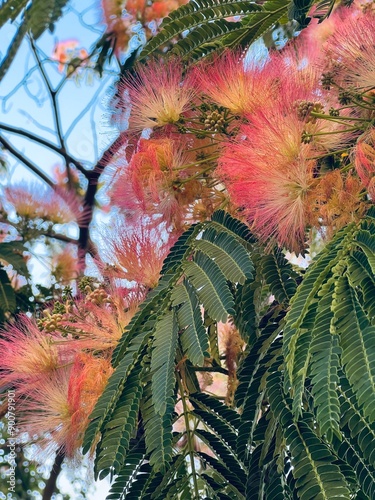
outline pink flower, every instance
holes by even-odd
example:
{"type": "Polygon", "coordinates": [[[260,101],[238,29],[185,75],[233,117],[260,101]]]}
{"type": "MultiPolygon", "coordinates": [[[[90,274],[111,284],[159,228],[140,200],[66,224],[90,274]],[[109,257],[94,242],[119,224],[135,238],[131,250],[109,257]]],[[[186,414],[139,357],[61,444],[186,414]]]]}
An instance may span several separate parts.
{"type": "Polygon", "coordinates": [[[102,393],[113,370],[109,359],[95,356],[85,353],[79,353],[75,358],[73,363],[43,375],[34,385],[25,387],[18,402],[20,413],[17,424],[20,432],[28,432],[31,442],[37,440],[43,450],[48,453],[61,448],[70,459],[80,448],[85,430],[89,422],[89,417],[99,397],[102,393]]]}
{"type": "Polygon", "coordinates": [[[195,72],[195,77],[197,81],[201,92],[218,105],[227,108],[235,115],[242,115],[249,114],[261,107],[263,108],[271,105],[271,99],[275,92],[275,88],[276,82],[268,68],[258,67],[246,68],[240,52],[226,51],[223,55],[198,66],[195,72]]]}
{"type": "Polygon", "coordinates": [[[91,293],[76,300],[69,311],[59,323],[59,328],[67,335],[64,342],[68,346],[78,352],[86,349],[90,351],[107,351],[113,349],[122,335],[124,329],[130,321],[136,311],[141,298],[127,291],[127,293],[123,293],[118,289],[113,288],[110,292],[110,294],[104,293],[104,289],[96,289],[91,293]]]}
{"type": "Polygon", "coordinates": [[[70,427],[66,437],[65,445],[67,456],[73,456],[76,450],[81,446],[85,431],[89,423],[89,418],[99,398],[103,392],[110,376],[114,372],[109,358],[103,358],[85,353],[80,353],[75,359],[70,375],[67,395],[68,405],[71,414],[70,427]]]}
{"type": "Polygon", "coordinates": [[[346,85],[353,86],[359,90],[373,89],[375,85],[375,13],[368,9],[363,13],[359,10],[355,11],[357,15],[354,15],[337,24],[335,33],[329,39],[326,47],[327,57],[333,61],[340,68],[338,78],[346,85]]]}
{"type": "Polygon", "coordinates": [[[68,401],[68,391],[71,368],[70,366],[52,372],[39,380],[37,385],[25,388],[24,397],[19,402],[19,407],[22,412],[18,420],[18,427],[20,432],[27,432],[30,437],[30,441],[34,441],[38,438],[39,443],[44,451],[51,452],[61,447],[66,450],[67,444],[70,438],[72,410],[68,401]]]}
{"type": "Polygon", "coordinates": [[[59,62],[58,69],[59,72],[63,72],[67,65],[74,59],[86,59],[88,56],[88,52],[83,48],[79,48],[79,41],[75,39],[69,39],[56,43],[53,52],[52,59],[59,62]]]}
{"type": "Polygon", "coordinates": [[[52,273],[58,283],[66,284],[78,277],[78,276],[83,269],[78,258],[78,254],[77,249],[74,245],[66,245],[61,252],[57,253],[53,252],[52,263],[52,273]]]}
{"type": "Polygon", "coordinates": [[[9,326],[7,330],[3,332],[0,341],[0,365],[1,385],[11,384],[26,385],[34,383],[42,377],[52,373],[63,363],[66,358],[64,351],[59,350],[56,343],[59,339],[40,331],[34,321],[25,315],[21,314],[17,319],[17,323],[9,326]]]}
{"type": "Polygon", "coordinates": [[[358,140],[357,144],[354,150],[355,166],[357,172],[363,184],[367,189],[373,201],[375,200],[375,128],[372,128],[358,140]]]}
{"type": "Polygon", "coordinates": [[[112,275],[129,281],[134,282],[147,288],[154,288],[158,282],[163,262],[175,240],[175,237],[169,234],[163,229],[152,224],[143,222],[143,224],[139,224],[130,231],[124,232],[124,224],[119,223],[112,228],[111,232],[105,236],[106,244],[103,252],[104,260],[112,266],[112,275]]]}
{"type": "Polygon", "coordinates": [[[228,144],[219,162],[218,175],[222,176],[233,202],[243,208],[254,231],[265,242],[277,242],[279,245],[298,252],[304,243],[306,222],[305,206],[308,193],[314,182],[314,172],[315,162],[308,159],[311,155],[311,145],[301,144],[301,136],[304,125],[295,114],[285,115],[282,109],[266,115],[259,113],[254,117],[253,126],[243,126],[236,142],[228,144]]]}
{"type": "Polygon", "coordinates": [[[56,186],[54,189],[48,188],[39,184],[31,184],[21,183],[19,184],[6,187],[5,192],[6,201],[11,204],[18,215],[26,219],[34,219],[41,218],[56,224],[61,224],[75,222],[82,226],[88,224],[87,215],[87,211],[83,205],[82,200],[74,192],[63,187],[56,186]]]}
{"type": "Polygon", "coordinates": [[[136,131],[141,131],[146,128],[162,127],[166,125],[176,123],[184,112],[189,109],[194,98],[195,92],[190,79],[183,76],[183,66],[178,60],[170,60],[165,62],[155,61],[150,62],[147,66],[138,66],[137,71],[135,76],[130,76],[122,82],[121,86],[125,102],[132,108],[129,123],[129,129],[136,131]]]}
{"type": "Polygon", "coordinates": [[[196,185],[198,181],[192,182],[194,190],[191,189],[191,183],[181,183],[189,174],[189,169],[183,169],[187,157],[182,151],[183,144],[177,145],[177,142],[167,138],[161,139],[141,140],[138,151],[134,153],[129,165],[121,168],[120,161],[114,184],[111,191],[113,203],[118,206],[137,216],[158,214],[168,225],[172,224],[180,230],[182,220],[188,204],[195,200],[198,190],[196,185]]]}

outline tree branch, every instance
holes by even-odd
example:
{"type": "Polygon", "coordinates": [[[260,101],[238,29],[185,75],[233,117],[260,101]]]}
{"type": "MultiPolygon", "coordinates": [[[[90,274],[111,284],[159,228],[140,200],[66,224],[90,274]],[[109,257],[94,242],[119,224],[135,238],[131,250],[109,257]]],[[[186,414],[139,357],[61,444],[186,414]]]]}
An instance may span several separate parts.
{"type": "Polygon", "coordinates": [[[78,239],[74,239],[67,236],[55,233],[46,232],[46,233],[41,234],[44,236],[50,238],[66,243],[74,244],[77,245],[79,241],[78,239]]]}
{"type": "MultiPolygon", "coordinates": [[[[88,172],[89,176],[89,182],[84,200],[84,205],[88,212],[88,220],[91,221],[93,216],[93,212],[96,192],[97,192],[98,179],[105,169],[110,163],[114,156],[126,141],[126,137],[120,134],[101,156],[93,170],[88,172]]],[[[84,227],[80,227],[79,244],[79,248],[83,250],[87,250],[93,254],[93,248],[89,236],[89,224],[84,227]]]]}
{"type": "Polygon", "coordinates": [[[41,145],[46,147],[59,154],[71,163],[82,173],[88,178],[87,171],[81,163],[72,157],[65,151],[60,147],[50,142],[39,136],[33,134],[23,129],[16,128],[5,124],[0,123],[0,130],[1,130],[19,135],[29,139],[41,145]]]}
{"type": "Polygon", "coordinates": [[[47,88],[48,93],[50,97],[53,113],[57,136],[60,144],[60,154],[64,157],[69,186],[71,186],[72,181],[69,162],[70,162],[65,143],[62,127],[60,114],[59,114],[57,98],[58,92],[54,90],[42,63],[32,37],[30,35],[30,42],[32,50],[41,74],[47,88]]]}
{"type": "Polygon", "coordinates": [[[65,457],[64,453],[60,448],[56,454],[55,460],[53,466],[51,470],[50,476],[47,482],[43,493],[42,500],[50,500],[52,496],[56,489],[56,485],[58,476],[61,471],[62,464],[65,457]]]}
{"type": "Polygon", "coordinates": [[[196,367],[194,366],[190,368],[194,371],[203,372],[213,372],[222,373],[226,375],[229,375],[229,371],[224,368],[219,366],[209,367],[211,366],[200,367],[196,367]]]}
{"type": "Polygon", "coordinates": [[[21,162],[48,185],[53,188],[55,187],[55,183],[47,176],[34,164],[29,160],[27,159],[15,148],[2,136],[0,134],[0,142],[7,151],[21,162]]]}

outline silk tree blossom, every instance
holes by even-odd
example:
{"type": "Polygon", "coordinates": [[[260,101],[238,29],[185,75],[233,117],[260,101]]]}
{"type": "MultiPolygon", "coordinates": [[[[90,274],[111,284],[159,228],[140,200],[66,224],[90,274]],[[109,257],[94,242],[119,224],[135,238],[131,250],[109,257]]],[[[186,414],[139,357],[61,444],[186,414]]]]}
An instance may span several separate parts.
{"type": "Polygon", "coordinates": [[[34,184],[20,183],[21,184],[9,186],[5,188],[5,197],[8,204],[12,205],[17,215],[25,219],[44,219],[55,224],[62,224],[75,222],[82,226],[88,225],[87,212],[80,197],[74,192],[63,187],[56,186],[54,189],[38,184],[34,184]]]}
{"type": "MultiPolygon", "coordinates": [[[[94,298],[92,293],[80,298],[76,299],[69,309],[68,313],[63,315],[62,319],[58,323],[57,328],[64,336],[64,343],[68,346],[77,351],[111,351],[117,344],[122,335],[124,329],[130,321],[137,309],[141,298],[135,294],[112,290],[110,294],[105,293],[105,295],[97,294],[94,298]]],[[[96,289],[101,293],[105,289],[96,289]]]]}
{"type": "Polygon", "coordinates": [[[354,87],[354,89],[361,91],[372,90],[375,86],[375,12],[368,9],[363,12],[356,10],[356,15],[337,23],[336,29],[333,35],[329,38],[326,48],[327,59],[336,64],[337,72],[334,78],[345,85],[354,87]]]}
{"type": "Polygon", "coordinates": [[[67,457],[72,458],[78,451],[82,443],[84,433],[89,422],[89,416],[99,397],[102,393],[113,370],[109,359],[97,357],[86,353],[79,353],[69,364],[46,375],[39,379],[36,385],[25,388],[22,397],[22,413],[18,419],[18,425],[20,432],[27,432],[33,440],[37,439],[42,449],[48,453],[59,449],[63,450],[67,457]]]}
{"type": "Polygon", "coordinates": [[[194,74],[198,84],[199,90],[218,105],[229,109],[233,114],[242,116],[248,114],[261,107],[263,108],[271,105],[276,83],[274,76],[268,67],[245,67],[244,62],[239,52],[227,51],[218,58],[203,63],[198,66],[194,74]]]}
{"type": "Polygon", "coordinates": [[[34,320],[23,314],[18,317],[17,323],[9,326],[7,330],[2,332],[2,337],[0,340],[0,375],[1,385],[16,384],[24,388],[37,382],[41,377],[48,376],[65,363],[68,353],[65,349],[61,350],[58,347],[58,343],[61,337],[57,336],[52,336],[39,330],[34,320]]]}
{"type": "Polygon", "coordinates": [[[82,444],[85,431],[89,423],[89,418],[99,398],[103,392],[113,371],[111,364],[110,358],[98,357],[88,353],[80,353],[75,358],[73,366],[70,373],[67,396],[68,406],[71,414],[71,418],[69,424],[69,428],[64,445],[68,456],[72,457],[82,444]]]}
{"type": "Polygon", "coordinates": [[[111,191],[111,197],[114,204],[126,210],[128,214],[138,217],[154,214],[160,216],[164,222],[175,227],[177,232],[181,230],[183,221],[189,205],[194,202],[201,192],[201,184],[194,178],[199,168],[195,166],[193,161],[186,169],[184,165],[189,164],[188,157],[182,149],[184,144],[168,138],[141,140],[137,151],[133,156],[129,165],[122,168],[120,164],[111,191]]]}
{"type": "Polygon", "coordinates": [[[25,387],[20,407],[22,403],[22,412],[18,419],[18,427],[20,432],[27,432],[33,441],[38,441],[42,449],[48,453],[53,453],[56,449],[61,448],[65,451],[67,448],[67,444],[71,437],[71,424],[72,410],[69,404],[68,397],[68,391],[71,366],[67,366],[53,371],[48,375],[39,380],[37,386],[25,387]]]}
{"type": "Polygon", "coordinates": [[[106,244],[103,250],[103,255],[104,261],[111,265],[113,275],[126,280],[130,282],[134,282],[146,288],[154,288],[158,283],[163,262],[175,240],[176,236],[169,234],[161,227],[146,223],[140,224],[135,227],[130,231],[124,231],[125,224],[117,223],[105,236],[106,244]]]}
{"type": "Polygon", "coordinates": [[[183,76],[183,65],[177,60],[171,60],[164,62],[152,61],[146,66],[138,66],[135,76],[129,76],[119,85],[124,97],[124,101],[132,108],[129,120],[129,129],[138,132],[148,128],[161,127],[178,122],[184,112],[190,108],[195,97],[195,90],[191,78],[183,76]]]}
{"type": "Polygon", "coordinates": [[[326,237],[331,237],[334,232],[354,221],[358,221],[365,213],[367,209],[363,194],[363,186],[359,178],[351,172],[345,173],[337,169],[335,169],[323,175],[318,179],[316,186],[311,192],[309,198],[309,205],[308,215],[310,223],[316,227],[323,227],[322,234],[326,237]]]}
{"type": "Polygon", "coordinates": [[[372,199],[374,202],[375,196],[375,129],[373,126],[369,131],[364,134],[358,141],[354,150],[354,160],[357,173],[372,199]]]}
{"type": "Polygon", "coordinates": [[[51,265],[52,269],[51,272],[57,282],[64,284],[66,284],[77,278],[83,270],[82,264],[82,260],[78,259],[78,253],[77,249],[75,245],[67,245],[59,252],[54,252],[52,258],[51,265]]]}
{"type": "Polygon", "coordinates": [[[311,146],[301,144],[301,134],[304,126],[295,115],[284,116],[281,112],[270,115],[257,114],[257,119],[253,126],[246,125],[242,127],[237,142],[228,143],[219,162],[218,175],[222,176],[233,202],[243,208],[254,231],[265,242],[276,242],[280,245],[297,252],[302,249],[305,239],[306,217],[306,204],[309,192],[315,183],[314,176],[315,161],[311,160],[311,146]]]}
{"type": "Polygon", "coordinates": [[[67,66],[73,61],[78,63],[83,60],[88,59],[89,55],[86,49],[82,48],[78,40],[74,39],[66,39],[68,40],[60,41],[55,44],[54,50],[51,58],[59,63],[58,70],[60,73],[64,71],[67,66]]]}

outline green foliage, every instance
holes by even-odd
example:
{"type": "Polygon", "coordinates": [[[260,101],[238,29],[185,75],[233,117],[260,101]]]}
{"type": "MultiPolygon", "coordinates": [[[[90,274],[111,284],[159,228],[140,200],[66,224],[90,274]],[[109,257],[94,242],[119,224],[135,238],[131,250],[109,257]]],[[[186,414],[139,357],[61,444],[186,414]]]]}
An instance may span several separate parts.
{"type": "Polygon", "coordinates": [[[233,0],[226,0],[218,2],[217,0],[192,0],[187,4],[172,12],[168,17],[164,19],[160,27],[162,31],[151,39],[142,52],[140,57],[143,58],[148,56],[153,52],[182,32],[188,30],[192,33],[177,44],[172,51],[181,56],[188,54],[192,56],[197,49],[202,45],[209,42],[214,38],[221,37],[228,33],[232,29],[238,29],[243,27],[239,24],[227,22],[225,19],[233,16],[246,14],[250,12],[261,10],[261,7],[253,2],[233,0]]]}
{"type": "Polygon", "coordinates": [[[133,401],[128,391],[128,385],[139,365],[146,363],[139,385],[146,384],[140,407],[145,434],[146,448],[152,465],[158,470],[164,470],[172,459],[172,444],[171,421],[176,394],[174,373],[177,347],[193,363],[199,362],[204,363],[205,356],[209,355],[209,345],[210,325],[227,317],[233,310],[234,301],[233,294],[221,269],[242,280],[251,275],[253,267],[246,250],[250,237],[246,226],[223,212],[218,212],[212,221],[195,226],[176,243],[164,265],[164,275],[155,289],[150,294],[126,329],[113,357],[113,362],[116,368],[94,410],[84,440],[84,452],[88,451],[100,434],[101,438],[97,451],[96,470],[101,478],[111,472],[110,456],[113,460],[114,473],[118,473],[125,460],[118,455],[129,442],[127,427],[134,428],[134,416],[129,424],[130,408],[137,407],[138,392],[134,393],[133,401]],[[234,238],[242,247],[234,252],[241,259],[237,269],[229,270],[233,264],[234,238]],[[208,316],[203,324],[199,311],[202,304],[208,316]],[[203,253],[199,245],[201,240],[211,244],[203,253]],[[185,278],[181,285],[175,286],[181,278],[185,278]]]}
{"type": "Polygon", "coordinates": [[[97,441],[96,473],[100,478],[112,473],[115,479],[109,498],[165,499],[169,498],[258,499],[328,499],[373,498],[375,470],[374,371],[374,260],[375,222],[373,210],[358,224],[352,224],[338,233],[311,264],[305,273],[297,274],[279,251],[264,253],[244,224],[220,210],[211,220],[192,227],[178,240],[164,264],[162,277],[126,330],[114,357],[116,369],[91,416],[91,422],[85,437],[85,451],[97,441]],[[238,359],[238,384],[232,408],[200,389],[195,374],[199,370],[224,371],[217,343],[217,323],[231,316],[247,346],[238,359]],[[183,422],[183,430],[173,433],[172,426],[176,419],[183,422]],[[178,399],[184,408],[179,416],[174,413],[178,399]]]}
{"type": "Polygon", "coordinates": [[[180,335],[182,351],[186,354],[193,364],[200,366],[204,365],[204,358],[208,356],[209,344],[201,313],[199,306],[199,300],[194,290],[186,279],[182,284],[176,286],[172,293],[173,306],[180,306],[177,311],[178,323],[181,325],[187,325],[180,335]]]}
{"type": "MultiPolygon", "coordinates": [[[[166,45],[183,32],[184,36],[174,44],[171,53],[177,55],[185,60],[197,60],[208,55],[214,51],[240,46],[245,47],[271,31],[278,25],[287,26],[294,23],[295,27],[304,28],[309,22],[307,14],[314,2],[310,0],[269,0],[261,4],[251,1],[227,0],[222,1],[214,0],[192,0],[187,4],[172,12],[163,21],[160,27],[160,32],[147,43],[140,55],[140,59],[145,59],[166,45]],[[235,21],[231,20],[235,16],[235,21]]],[[[320,10],[315,17],[323,18],[328,15],[334,3],[332,0],[320,5],[320,10]]]]}
{"type": "Polygon", "coordinates": [[[8,276],[5,270],[0,268],[0,314],[1,312],[0,319],[3,322],[5,318],[5,313],[12,312],[16,309],[16,296],[13,288],[11,284],[8,276]]]}

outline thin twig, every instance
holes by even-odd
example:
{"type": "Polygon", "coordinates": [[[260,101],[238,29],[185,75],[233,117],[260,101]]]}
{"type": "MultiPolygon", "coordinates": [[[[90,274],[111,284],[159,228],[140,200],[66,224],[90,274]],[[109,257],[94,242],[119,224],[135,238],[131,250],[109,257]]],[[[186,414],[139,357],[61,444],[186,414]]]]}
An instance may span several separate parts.
{"type": "Polygon", "coordinates": [[[58,100],[57,102],[58,92],[53,87],[44,68],[33,39],[34,38],[30,37],[31,48],[35,58],[41,74],[46,86],[49,94],[52,106],[53,113],[57,136],[59,140],[60,146],[60,153],[64,158],[65,160],[68,182],[70,186],[72,182],[70,168],[70,161],[69,156],[67,153],[64,136],[62,128],[61,119],[58,108],[58,100]]]}
{"type": "Polygon", "coordinates": [[[23,129],[16,128],[5,124],[0,123],[0,130],[1,130],[19,135],[29,139],[39,144],[48,148],[62,156],[75,166],[80,172],[87,176],[87,171],[81,163],[72,157],[65,151],[60,147],[50,142],[39,136],[33,134],[23,129]]]}
{"type": "Polygon", "coordinates": [[[55,460],[51,471],[50,476],[46,484],[46,486],[43,492],[42,500],[51,500],[52,496],[56,489],[57,478],[61,471],[62,465],[65,455],[63,451],[59,449],[56,454],[55,460]]]}
{"type": "MultiPolygon", "coordinates": [[[[91,221],[93,216],[95,197],[97,190],[98,180],[103,171],[110,163],[114,156],[124,143],[124,137],[120,135],[114,141],[101,156],[93,170],[89,171],[89,181],[84,200],[84,205],[88,213],[87,216],[87,220],[91,221]]],[[[89,223],[84,227],[80,227],[79,244],[79,249],[93,251],[92,245],[90,244],[89,231],[89,223]]]]}
{"type": "Polygon", "coordinates": [[[224,368],[219,366],[209,367],[196,367],[194,366],[190,368],[194,371],[203,372],[213,372],[222,373],[226,375],[229,375],[229,371],[224,368]]]}
{"type": "Polygon", "coordinates": [[[29,160],[27,159],[15,148],[2,136],[0,134],[0,142],[8,152],[16,158],[40,178],[48,185],[53,188],[55,187],[55,183],[47,176],[34,164],[29,160]]]}

